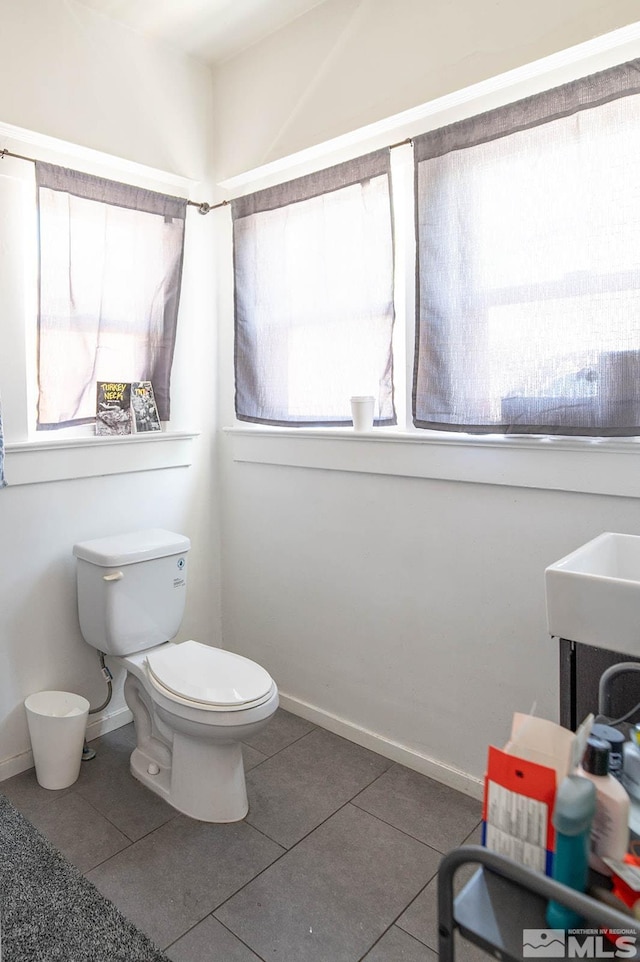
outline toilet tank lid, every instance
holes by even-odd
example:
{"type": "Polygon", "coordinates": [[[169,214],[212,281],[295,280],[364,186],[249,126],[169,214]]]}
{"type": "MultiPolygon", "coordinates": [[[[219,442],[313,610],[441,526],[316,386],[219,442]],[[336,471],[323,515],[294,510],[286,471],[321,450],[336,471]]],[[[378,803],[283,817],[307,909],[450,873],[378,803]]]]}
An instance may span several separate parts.
{"type": "Polygon", "coordinates": [[[103,567],[121,566],[187,552],[190,547],[190,539],[186,536],[161,529],[147,529],[78,543],[73,546],[73,554],[78,558],[103,567]]]}

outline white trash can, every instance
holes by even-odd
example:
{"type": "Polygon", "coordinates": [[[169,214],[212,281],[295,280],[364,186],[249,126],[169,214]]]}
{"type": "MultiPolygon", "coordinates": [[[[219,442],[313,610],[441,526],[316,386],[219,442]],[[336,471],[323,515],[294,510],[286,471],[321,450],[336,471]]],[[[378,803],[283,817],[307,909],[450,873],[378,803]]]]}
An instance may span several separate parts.
{"type": "Polygon", "coordinates": [[[42,787],[55,790],[68,787],[76,781],[79,774],[90,704],[86,698],[73,693],[58,691],[43,691],[29,696],[24,700],[37,780],[42,787]]]}

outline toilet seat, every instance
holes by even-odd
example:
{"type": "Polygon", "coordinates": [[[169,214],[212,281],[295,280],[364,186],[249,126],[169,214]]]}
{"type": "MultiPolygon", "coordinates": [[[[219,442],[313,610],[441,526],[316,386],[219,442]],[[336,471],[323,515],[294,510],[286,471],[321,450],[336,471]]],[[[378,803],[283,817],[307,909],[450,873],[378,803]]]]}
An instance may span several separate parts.
{"type": "Polygon", "coordinates": [[[266,670],[251,660],[236,654],[191,640],[180,644],[169,644],[150,652],[146,657],[147,675],[154,688],[173,701],[209,710],[228,711],[250,708],[261,704],[271,697],[274,687],[274,682],[266,670]]]}

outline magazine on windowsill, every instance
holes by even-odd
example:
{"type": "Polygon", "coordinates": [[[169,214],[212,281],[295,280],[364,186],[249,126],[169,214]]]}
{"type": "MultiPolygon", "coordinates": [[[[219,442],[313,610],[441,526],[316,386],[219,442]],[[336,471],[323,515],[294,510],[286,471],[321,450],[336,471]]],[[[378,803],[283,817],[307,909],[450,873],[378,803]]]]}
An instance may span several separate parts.
{"type": "Polygon", "coordinates": [[[154,432],[162,429],[151,381],[117,382],[99,381],[97,385],[96,424],[96,434],[104,436],[154,432]]]}
{"type": "Polygon", "coordinates": [[[133,421],[131,405],[131,383],[121,382],[98,381],[97,386],[96,413],[96,434],[101,436],[116,435],[129,435],[133,433],[133,421]]]}
{"type": "Polygon", "coordinates": [[[133,415],[133,427],[134,433],[142,433],[162,430],[152,385],[151,381],[139,381],[131,383],[131,404],[133,415]]]}

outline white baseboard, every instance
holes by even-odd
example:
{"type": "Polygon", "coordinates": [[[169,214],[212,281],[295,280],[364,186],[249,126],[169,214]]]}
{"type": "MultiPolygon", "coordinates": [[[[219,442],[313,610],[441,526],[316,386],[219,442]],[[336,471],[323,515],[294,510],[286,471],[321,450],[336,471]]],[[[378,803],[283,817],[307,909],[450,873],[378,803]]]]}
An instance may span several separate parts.
{"type": "MultiPolygon", "coordinates": [[[[134,719],[129,708],[124,707],[118,710],[95,719],[89,719],[86,734],[86,740],[90,741],[108,732],[124,726],[134,719]]],[[[0,782],[34,767],[33,753],[29,750],[4,760],[0,761],[0,782]]]]}
{"type": "Polygon", "coordinates": [[[90,716],[86,734],[86,740],[90,741],[102,735],[119,728],[133,721],[133,716],[129,708],[125,706],[113,712],[94,719],[90,716]]]}
{"type": "MultiPolygon", "coordinates": [[[[474,798],[482,799],[483,780],[366,729],[294,697],[280,693],[280,704],[282,708],[310,721],[319,726],[390,759],[474,798]]],[[[90,741],[108,732],[124,726],[133,720],[129,709],[124,707],[114,712],[89,721],[85,738],[90,741]]],[[[30,750],[0,762],[0,782],[33,767],[33,756],[30,750]]]]}
{"type": "Polygon", "coordinates": [[[32,752],[30,750],[0,761],[0,782],[1,782],[15,775],[34,767],[34,764],[32,752]]]}
{"type": "Polygon", "coordinates": [[[355,724],[286,694],[280,693],[280,707],[312,722],[319,726],[390,759],[474,798],[482,800],[483,792],[483,780],[416,751],[401,744],[363,728],[355,724]]]}

